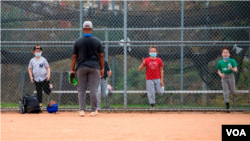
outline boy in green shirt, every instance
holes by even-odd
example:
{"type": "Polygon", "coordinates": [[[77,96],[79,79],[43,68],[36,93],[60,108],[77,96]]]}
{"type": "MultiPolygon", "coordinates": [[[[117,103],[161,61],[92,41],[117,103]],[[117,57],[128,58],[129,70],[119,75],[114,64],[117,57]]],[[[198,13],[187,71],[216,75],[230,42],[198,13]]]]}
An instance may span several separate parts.
{"type": "Polygon", "coordinates": [[[218,62],[215,68],[218,69],[218,74],[220,75],[221,79],[221,80],[223,91],[224,98],[226,106],[226,109],[229,109],[229,89],[231,93],[234,94],[236,93],[235,88],[235,83],[234,72],[235,74],[238,70],[237,69],[237,63],[234,59],[230,58],[229,59],[230,53],[229,47],[225,46],[222,49],[222,55],[223,59],[218,62]]]}

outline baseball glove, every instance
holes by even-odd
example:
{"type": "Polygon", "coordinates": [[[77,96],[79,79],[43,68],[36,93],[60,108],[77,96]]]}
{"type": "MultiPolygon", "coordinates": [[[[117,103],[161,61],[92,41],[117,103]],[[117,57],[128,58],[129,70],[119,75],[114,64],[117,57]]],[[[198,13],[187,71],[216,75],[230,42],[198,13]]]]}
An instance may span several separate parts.
{"type": "Polygon", "coordinates": [[[75,86],[77,85],[77,75],[74,73],[68,72],[68,77],[69,83],[70,83],[75,86]]]}
{"type": "Polygon", "coordinates": [[[74,77],[75,79],[76,77],[75,73],[70,73],[70,82],[73,83],[74,83],[73,81],[74,77]]]}
{"type": "Polygon", "coordinates": [[[53,100],[51,100],[50,103],[47,104],[47,107],[52,107],[53,104],[58,104],[53,100]]]}

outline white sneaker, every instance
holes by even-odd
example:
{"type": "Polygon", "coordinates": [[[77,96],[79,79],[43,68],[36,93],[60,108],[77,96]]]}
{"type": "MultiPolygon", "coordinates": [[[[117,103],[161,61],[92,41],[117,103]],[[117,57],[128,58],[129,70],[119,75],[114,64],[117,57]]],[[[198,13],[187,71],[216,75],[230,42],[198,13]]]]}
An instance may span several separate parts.
{"type": "Polygon", "coordinates": [[[97,115],[101,114],[97,111],[99,110],[96,110],[96,115],[97,115]]]}
{"type": "Polygon", "coordinates": [[[79,113],[80,116],[84,116],[85,114],[84,110],[80,110],[79,113]]]}
{"type": "Polygon", "coordinates": [[[99,115],[98,111],[94,111],[96,112],[92,112],[91,111],[90,116],[94,116],[99,115]]]}

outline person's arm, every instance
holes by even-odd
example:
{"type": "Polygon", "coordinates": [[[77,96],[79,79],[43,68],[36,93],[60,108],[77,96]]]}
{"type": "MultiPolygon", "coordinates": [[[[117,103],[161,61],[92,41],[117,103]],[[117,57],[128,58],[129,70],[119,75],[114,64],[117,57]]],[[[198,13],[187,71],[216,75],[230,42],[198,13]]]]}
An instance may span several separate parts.
{"type": "Polygon", "coordinates": [[[72,56],[71,69],[71,73],[75,73],[75,66],[77,58],[77,54],[73,54],[72,56]]]}
{"type": "Polygon", "coordinates": [[[142,71],[145,66],[145,60],[146,59],[142,58],[142,62],[140,66],[139,67],[139,71],[142,71]]]}
{"type": "Polygon", "coordinates": [[[216,66],[215,68],[218,70],[217,72],[220,77],[223,78],[225,77],[225,74],[221,73],[221,66],[220,61],[219,61],[216,66]]]}
{"type": "Polygon", "coordinates": [[[237,73],[238,72],[237,65],[238,65],[236,61],[233,59],[232,63],[233,64],[229,66],[229,70],[230,68],[233,72],[234,70],[234,73],[237,73]]]}
{"type": "Polygon", "coordinates": [[[229,70],[230,69],[236,73],[238,72],[237,66],[236,65],[233,69],[232,66],[229,66],[229,70]]]}
{"type": "Polygon", "coordinates": [[[47,60],[45,58],[44,65],[45,66],[47,73],[47,79],[45,80],[49,81],[50,80],[50,76],[51,72],[50,74],[50,68],[47,60]]]}
{"type": "Polygon", "coordinates": [[[220,77],[224,78],[225,76],[226,75],[220,72],[222,71],[218,69],[218,73],[220,77]]]}
{"type": "Polygon", "coordinates": [[[29,75],[30,77],[31,83],[34,83],[32,73],[32,68],[28,68],[29,75]]]}
{"type": "Polygon", "coordinates": [[[101,79],[103,77],[104,73],[104,54],[103,53],[99,53],[100,65],[100,71],[101,79]]]}
{"type": "Polygon", "coordinates": [[[164,85],[163,81],[164,75],[163,67],[160,67],[160,71],[161,79],[160,80],[162,88],[164,85]]]}
{"type": "Polygon", "coordinates": [[[105,62],[106,66],[107,66],[108,76],[111,76],[112,74],[112,72],[109,66],[108,62],[105,62]]]}
{"type": "Polygon", "coordinates": [[[112,71],[110,69],[108,72],[109,77],[110,76],[112,75],[112,71]]]}
{"type": "Polygon", "coordinates": [[[47,73],[48,74],[47,77],[47,81],[51,80],[50,79],[50,67],[46,67],[47,73]]]}

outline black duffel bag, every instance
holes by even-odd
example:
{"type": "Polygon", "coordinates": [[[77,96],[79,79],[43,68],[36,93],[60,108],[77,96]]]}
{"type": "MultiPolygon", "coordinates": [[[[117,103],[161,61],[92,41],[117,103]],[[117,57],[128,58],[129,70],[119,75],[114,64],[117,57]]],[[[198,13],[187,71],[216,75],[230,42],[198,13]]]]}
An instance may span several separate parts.
{"type": "Polygon", "coordinates": [[[27,96],[23,96],[24,114],[25,113],[39,113],[41,112],[39,102],[36,96],[34,95],[25,95],[27,96]]]}

